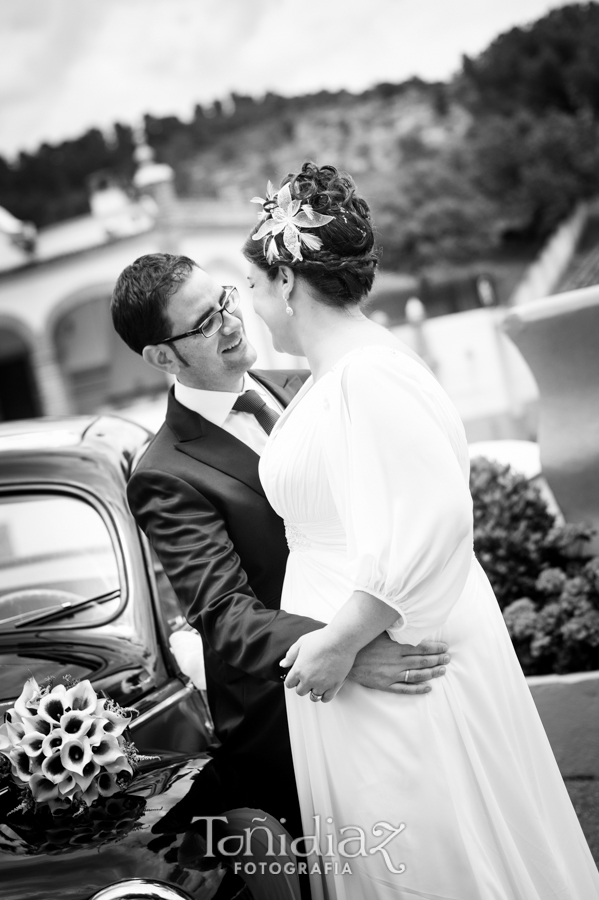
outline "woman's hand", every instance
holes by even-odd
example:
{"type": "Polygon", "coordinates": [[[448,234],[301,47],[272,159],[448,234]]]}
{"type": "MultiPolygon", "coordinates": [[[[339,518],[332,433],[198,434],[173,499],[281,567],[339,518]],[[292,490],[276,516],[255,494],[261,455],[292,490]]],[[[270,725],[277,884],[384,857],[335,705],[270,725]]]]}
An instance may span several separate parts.
{"type": "Polygon", "coordinates": [[[323,629],[302,635],[290,648],[280,665],[284,667],[291,667],[285,679],[285,688],[295,688],[298,695],[305,695],[311,692],[322,697],[322,702],[328,702],[334,698],[344,682],[354,662],[356,651],[343,646],[334,640],[327,626],[323,629]]]}

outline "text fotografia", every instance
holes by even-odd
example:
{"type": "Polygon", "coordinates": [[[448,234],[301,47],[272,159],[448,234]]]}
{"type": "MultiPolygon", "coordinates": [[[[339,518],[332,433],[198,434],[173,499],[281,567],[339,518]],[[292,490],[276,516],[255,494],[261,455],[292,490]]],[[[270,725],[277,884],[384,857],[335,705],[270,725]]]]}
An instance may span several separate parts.
{"type": "Polygon", "coordinates": [[[311,864],[303,861],[296,864],[289,861],[283,864],[277,861],[268,863],[263,861],[258,863],[252,861],[243,863],[238,861],[234,862],[233,867],[234,873],[251,875],[258,874],[266,874],[277,875],[283,872],[288,875],[296,874],[300,875],[315,874],[332,874],[339,875],[352,874],[350,863],[346,861],[342,866],[339,862],[318,860],[311,864]]]}
{"type": "MultiPolygon", "coordinates": [[[[262,873],[279,874],[283,871],[287,874],[351,874],[351,866],[348,860],[380,854],[390,872],[397,875],[403,874],[406,868],[405,864],[394,862],[390,854],[391,844],[406,828],[404,822],[396,826],[384,821],[378,822],[372,826],[371,835],[380,840],[374,844],[369,840],[369,835],[362,827],[352,825],[339,828],[338,835],[332,831],[322,829],[320,816],[313,816],[314,828],[313,833],[294,839],[285,831],[276,834],[263,823],[267,821],[266,817],[253,817],[252,822],[257,824],[216,840],[213,829],[215,822],[228,824],[227,815],[198,817],[198,821],[206,821],[206,857],[235,858],[234,871],[249,874],[262,873]],[[301,859],[297,864],[291,860],[290,856],[301,859]],[[266,836],[266,851],[263,843],[266,836]],[[261,861],[253,860],[258,855],[261,861]],[[254,852],[259,845],[259,853],[254,852]]],[[[326,824],[333,825],[333,818],[326,818],[326,824]]]]}

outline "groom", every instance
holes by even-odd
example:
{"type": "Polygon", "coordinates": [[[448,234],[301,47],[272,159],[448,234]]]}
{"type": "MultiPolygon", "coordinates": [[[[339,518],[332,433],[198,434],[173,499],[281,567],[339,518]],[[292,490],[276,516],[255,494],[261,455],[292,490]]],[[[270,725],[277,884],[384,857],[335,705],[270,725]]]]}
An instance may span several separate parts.
{"type": "MultiPolygon", "coordinates": [[[[154,253],[138,259],[121,273],[114,289],[111,308],[114,325],[121,338],[149,364],[177,378],[169,395],[166,419],[130,479],[127,496],[133,514],[153,546],[191,624],[203,636],[208,700],[220,745],[218,752],[225,808],[245,806],[260,808],[283,820],[292,835],[302,834],[284,703],[283,672],[279,664],[291,644],[303,633],[323,627],[321,622],[280,611],[280,598],[288,551],[282,521],[268,504],[258,478],[258,460],[275,420],[301,386],[307,373],[250,370],[257,356],[246,337],[235,288],[223,287],[187,257],[154,253]]],[[[370,688],[414,694],[427,688],[421,683],[443,673],[446,646],[428,641],[417,648],[394,643],[384,634],[361,651],[349,677],[370,688]]]]}

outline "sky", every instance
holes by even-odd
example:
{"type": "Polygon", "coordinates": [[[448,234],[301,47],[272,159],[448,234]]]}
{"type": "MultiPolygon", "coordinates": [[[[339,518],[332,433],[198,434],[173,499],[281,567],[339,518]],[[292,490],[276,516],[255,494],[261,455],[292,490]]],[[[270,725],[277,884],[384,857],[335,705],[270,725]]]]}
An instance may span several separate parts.
{"type": "Polygon", "coordinates": [[[547,0],[0,0],[0,154],[11,157],[19,150],[33,150],[43,141],[54,142],[77,136],[93,125],[107,129],[116,121],[136,125],[145,112],[189,118],[196,103],[208,104],[235,92],[259,96],[269,90],[288,95],[343,89],[358,92],[383,81],[399,82],[416,75],[426,80],[448,80],[459,68],[462,54],[477,55],[499,34],[517,25],[525,25],[564,3],[547,0]]]}

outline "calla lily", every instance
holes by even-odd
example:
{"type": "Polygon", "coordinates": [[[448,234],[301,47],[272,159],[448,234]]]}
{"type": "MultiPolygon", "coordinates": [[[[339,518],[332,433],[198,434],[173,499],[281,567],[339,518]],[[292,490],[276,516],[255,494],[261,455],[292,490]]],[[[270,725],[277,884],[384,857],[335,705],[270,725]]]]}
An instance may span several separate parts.
{"type": "Polygon", "coordinates": [[[41,694],[39,686],[35,678],[31,677],[26,681],[21,693],[15,704],[14,708],[17,714],[22,717],[29,716],[35,716],[39,705],[41,694]]]}
{"type": "Polygon", "coordinates": [[[87,740],[89,741],[90,745],[94,746],[101,742],[104,736],[105,725],[109,722],[104,718],[96,717],[92,719],[92,723],[90,728],[86,735],[87,740]]]}
{"type": "Polygon", "coordinates": [[[122,750],[116,737],[110,734],[105,734],[101,742],[91,748],[91,754],[95,762],[99,763],[102,767],[111,763],[122,755],[122,750]]]}
{"type": "Polygon", "coordinates": [[[22,721],[23,717],[16,711],[14,707],[8,710],[7,710],[4,717],[5,721],[13,725],[22,725],[22,721]]]}
{"type": "Polygon", "coordinates": [[[79,740],[71,740],[64,743],[60,751],[60,756],[63,764],[70,772],[78,774],[82,774],[83,767],[92,759],[92,749],[88,742],[84,738],[79,740]]]}
{"type": "Polygon", "coordinates": [[[84,792],[88,789],[91,782],[100,771],[100,767],[96,762],[92,760],[83,767],[81,774],[75,774],[74,778],[80,789],[84,792]]]}
{"type": "Polygon", "coordinates": [[[58,817],[63,814],[68,810],[69,810],[72,804],[70,798],[64,797],[58,797],[54,798],[51,798],[48,802],[49,807],[53,815],[58,817]]]}
{"type": "Polygon", "coordinates": [[[273,207],[271,217],[264,221],[258,230],[253,236],[253,240],[261,240],[269,234],[273,234],[267,253],[267,261],[271,257],[279,255],[274,239],[277,234],[283,231],[283,244],[296,260],[302,260],[300,247],[302,242],[311,249],[319,249],[322,245],[322,241],[317,237],[311,234],[305,235],[300,232],[299,228],[319,228],[331,222],[334,217],[325,215],[315,212],[309,204],[302,204],[300,200],[292,199],[290,184],[288,183],[279,190],[277,197],[277,206],[273,207]]]}
{"type": "Polygon", "coordinates": [[[57,786],[61,797],[70,797],[80,788],[73,774],[69,772],[66,772],[65,778],[60,781],[57,786]]]}
{"type": "Polygon", "coordinates": [[[93,777],[100,771],[100,767],[98,763],[92,759],[83,768],[82,773],[82,777],[86,778],[89,777],[93,777]]]}
{"type": "Polygon", "coordinates": [[[41,773],[37,773],[32,776],[30,780],[29,785],[32,794],[35,800],[39,802],[45,802],[58,797],[58,786],[41,773]]]}
{"type": "Polygon", "coordinates": [[[44,736],[49,734],[52,728],[52,724],[38,715],[31,717],[23,718],[22,723],[24,731],[24,734],[35,732],[42,733],[44,736]]]}
{"type": "Polygon", "coordinates": [[[43,696],[39,704],[38,711],[38,715],[53,725],[59,725],[62,717],[68,710],[65,700],[66,696],[66,689],[61,692],[56,688],[51,692],[43,696]]]}
{"type": "Polygon", "coordinates": [[[104,716],[104,710],[105,706],[108,701],[108,698],[97,698],[96,703],[94,714],[97,716],[104,716]]]}
{"type": "Polygon", "coordinates": [[[94,721],[91,715],[75,711],[66,712],[61,718],[60,723],[60,729],[71,739],[79,739],[85,736],[90,729],[94,721]]]}
{"type": "Polygon", "coordinates": [[[48,757],[61,748],[64,742],[69,739],[69,736],[65,735],[61,729],[55,728],[45,738],[42,747],[42,751],[48,757]]]}
{"type": "Polygon", "coordinates": [[[79,775],[74,775],[75,780],[77,784],[79,790],[83,793],[89,788],[91,784],[94,780],[99,771],[99,767],[97,767],[95,771],[87,776],[79,775]]]}
{"type": "Polygon", "coordinates": [[[33,757],[37,757],[42,751],[43,743],[45,739],[45,735],[34,731],[24,735],[20,742],[20,746],[24,749],[28,756],[33,757]]]}
{"type": "Polygon", "coordinates": [[[7,727],[8,723],[4,722],[0,727],[0,751],[10,750],[13,746],[13,742],[11,738],[8,733],[7,727]]]}
{"type": "Polygon", "coordinates": [[[104,727],[104,737],[111,736],[117,738],[121,736],[125,730],[129,727],[131,720],[130,718],[117,717],[114,721],[107,721],[104,727]]]}
{"type": "Polygon", "coordinates": [[[24,734],[24,728],[21,722],[9,722],[8,719],[5,723],[6,733],[12,745],[17,745],[20,741],[24,734]]]}
{"type": "Polygon", "coordinates": [[[44,775],[50,780],[55,783],[59,783],[68,777],[69,771],[63,762],[61,755],[62,748],[52,753],[52,755],[45,758],[41,765],[41,769],[44,775]]]}
{"type": "Polygon", "coordinates": [[[132,776],[133,772],[133,769],[126,756],[122,755],[115,759],[112,763],[106,764],[103,767],[106,771],[112,774],[118,774],[124,772],[132,776]]]}
{"type": "Polygon", "coordinates": [[[102,716],[106,721],[104,728],[104,733],[116,736],[120,736],[123,732],[131,723],[133,715],[131,711],[116,712],[110,709],[103,709],[102,716]]]}
{"type": "Polygon", "coordinates": [[[123,798],[114,797],[113,799],[107,799],[105,806],[106,816],[112,819],[122,816],[124,809],[132,810],[140,798],[127,797],[123,798]]]}
{"type": "Polygon", "coordinates": [[[81,794],[81,799],[89,806],[98,798],[99,794],[98,786],[96,780],[92,780],[89,786],[86,791],[81,794]]]}
{"type": "Polygon", "coordinates": [[[66,695],[65,702],[67,707],[76,712],[91,714],[95,713],[97,701],[96,694],[89,680],[83,680],[66,691],[66,695]]]}
{"type": "Polygon", "coordinates": [[[9,756],[11,763],[12,774],[21,781],[28,782],[32,776],[32,760],[22,748],[18,747],[10,751],[9,756]]]}
{"type": "Polygon", "coordinates": [[[116,775],[106,772],[102,772],[96,781],[100,795],[107,797],[109,797],[119,792],[121,789],[117,781],[116,775]]]}

